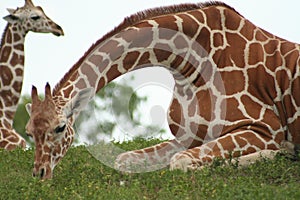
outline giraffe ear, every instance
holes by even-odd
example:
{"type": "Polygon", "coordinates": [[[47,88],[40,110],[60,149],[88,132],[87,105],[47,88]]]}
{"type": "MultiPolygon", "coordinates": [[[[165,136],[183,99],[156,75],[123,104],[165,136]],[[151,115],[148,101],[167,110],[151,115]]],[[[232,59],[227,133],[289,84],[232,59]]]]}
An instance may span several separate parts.
{"type": "Polygon", "coordinates": [[[92,88],[88,88],[81,90],[76,96],[72,98],[70,102],[66,106],[64,111],[67,118],[69,118],[73,116],[73,115],[77,116],[81,111],[89,102],[91,98],[93,95],[94,89],[92,88]]]}
{"type": "Polygon", "coordinates": [[[9,14],[11,15],[8,15],[2,18],[5,20],[10,23],[13,23],[17,21],[18,19],[19,21],[19,17],[15,15],[9,14]]]}
{"type": "Polygon", "coordinates": [[[26,107],[26,110],[29,116],[31,115],[31,103],[27,103],[25,107],[26,107]]]}
{"type": "Polygon", "coordinates": [[[8,10],[9,14],[13,15],[15,13],[16,9],[8,8],[7,7],[7,12],[8,10]]]}

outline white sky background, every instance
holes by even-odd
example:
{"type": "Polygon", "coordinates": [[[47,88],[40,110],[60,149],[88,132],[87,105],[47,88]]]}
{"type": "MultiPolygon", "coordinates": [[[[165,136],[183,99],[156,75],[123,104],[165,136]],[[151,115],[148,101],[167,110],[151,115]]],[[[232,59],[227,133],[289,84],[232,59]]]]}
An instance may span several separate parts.
{"type": "MultiPolygon", "coordinates": [[[[40,92],[43,93],[46,82],[50,83],[52,88],[77,61],[92,44],[120,23],[127,16],[142,10],[159,6],[183,3],[192,3],[205,2],[200,0],[126,0],[128,1],[114,0],[105,1],[97,0],[87,0],[83,1],[77,0],[33,0],[33,4],[42,6],[49,17],[61,26],[64,30],[65,36],[59,37],[49,34],[28,33],[25,46],[25,76],[23,86],[23,93],[30,94],[32,85],[36,85],[40,92]]],[[[300,1],[292,0],[225,0],[223,1],[233,7],[245,17],[255,24],[276,35],[294,42],[300,42],[300,23],[299,25],[300,14],[299,9],[300,5],[300,1]]],[[[148,96],[152,108],[159,104],[163,105],[165,111],[166,110],[170,100],[171,93],[164,87],[158,86],[153,89],[146,87],[141,87],[137,90],[148,96]],[[156,94],[155,90],[160,90],[156,94]],[[161,94],[163,91],[165,95],[161,94]]],[[[158,71],[143,71],[135,75],[135,79],[149,77],[157,77],[159,73],[161,80],[167,80],[161,84],[172,85],[172,82],[166,72],[158,71]]],[[[8,15],[6,8],[15,8],[24,4],[24,0],[0,0],[0,17],[8,15]]],[[[1,18],[0,18],[0,35],[7,23],[1,18]]],[[[163,110],[159,110],[153,114],[158,115],[162,114],[163,110]]]]}

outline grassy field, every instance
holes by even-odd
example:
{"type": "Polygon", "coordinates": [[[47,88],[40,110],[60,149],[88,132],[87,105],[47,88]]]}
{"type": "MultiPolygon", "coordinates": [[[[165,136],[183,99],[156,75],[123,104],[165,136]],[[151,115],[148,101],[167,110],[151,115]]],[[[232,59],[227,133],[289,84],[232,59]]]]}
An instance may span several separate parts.
{"type": "MultiPolygon", "coordinates": [[[[170,199],[174,200],[178,199],[182,200],[187,199],[242,199],[300,199],[300,162],[294,162],[283,157],[278,157],[274,160],[265,160],[244,168],[237,168],[234,166],[221,167],[216,165],[204,168],[202,171],[184,173],[180,171],[170,171],[166,169],[148,173],[125,175],[120,173],[104,165],[89,154],[85,147],[80,146],[71,148],[67,155],[59,165],[55,168],[55,175],[52,180],[42,181],[38,179],[32,178],[31,174],[33,162],[33,150],[26,151],[18,150],[11,152],[0,150],[0,199],[108,199],[126,199],[130,200],[139,199],[170,199]]],[[[122,148],[132,149],[150,145],[152,143],[157,143],[157,140],[149,141],[138,140],[126,144],[122,144],[122,148]]]]}

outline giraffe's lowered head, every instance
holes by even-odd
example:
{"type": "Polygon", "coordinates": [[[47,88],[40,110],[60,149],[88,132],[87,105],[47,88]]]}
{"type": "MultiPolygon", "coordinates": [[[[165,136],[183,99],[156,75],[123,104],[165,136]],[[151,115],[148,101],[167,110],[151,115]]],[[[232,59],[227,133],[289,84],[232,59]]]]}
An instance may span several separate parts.
{"type": "Polygon", "coordinates": [[[22,7],[15,9],[7,9],[9,13],[10,14],[4,17],[4,18],[8,23],[13,24],[20,24],[19,29],[23,30],[25,34],[30,31],[36,32],[47,33],[52,33],[57,36],[61,36],[64,35],[63,29],[49,18],[44,12],[42,8],[38,6],[34,6],[34,5],[31,0],[25,0],[25,5],[22,7]]]}
{"type": "Polygon", "coordinates": [[[26,127],[27,134],[32,137],[35,143],[35,158],[34,163],[33,176],[38,176],[43,179],[47,179],[52,178],[53,170],[54,168],[63,157],[73,142],[74,134],[74,130],[72,127],[73,117],[77,114],[86,106],[92,95],[93,89],[88,88],[81,91],[65,104],[63,106],[57,105],[51,92],[50,86],[48,83],[45,88],[45,97],[44,102],[40,100],[37,93],[37,89],[33,86],[31,95],[32,99],[32,104],[27,104],[26,107],[30,117],[26,127]]]}

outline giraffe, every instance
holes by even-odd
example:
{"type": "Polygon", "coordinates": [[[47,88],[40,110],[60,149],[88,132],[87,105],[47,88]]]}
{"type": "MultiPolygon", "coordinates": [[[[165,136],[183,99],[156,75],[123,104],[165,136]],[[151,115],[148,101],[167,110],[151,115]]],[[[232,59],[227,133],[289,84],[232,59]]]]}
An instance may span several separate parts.
{"type": "Polygon", "coordinates": [[[32,104],[28,104],[27,108],[30,118],[26,126],[27,133],[32,136],[36,146],[33,173],[43,179],[52,178],[54,168],[64,156],[72,143],[74,135],[73,124],[75,119],[94,94],[114,79],[131,71],[147,67],[159,66],[168,69],[173,76],[175,83],[172,100],[167,114],[170,129],[175,138],[147,148],[123,153],[116,157],[115,168],[128,173],[139,167],[153,168],[162,164],[168,166],[172,169],[193,170],[212,163],[213,158],[246,157],[264,152],[269,155],[280,150],[284,142],[299,144],[300,96],[298,92],[300,88],[299,45],[276,36],[256,26],[227,4],[220,2],[208,2],[196,4],[184,4],[146,10],[126,18],[121,24],[94,43],[77,63],[72,67],[52,90],[48,83],[45,88],[45,100],[39,100],[36,87],[32,88],[32,104]]]}
{"type": "Polygon", "coordinates": [[[62,28],[51,20],[44,12],[40,6],[35,7],[31,0],[25,0],[25,6],[15,9],[8,9],[9,14],[4,18],[8,23],[3,34],[0,52],[0,74],[1,78],[0,83],[0,125],[0,148],[11,150],[19,146],[25,148],[26,144],[25,140],[14,130],[12,126],[14,117],[22,88],[24,65],[24,43],[26,34],[30,31],[44,33],[52,33],[57,36],[64,35],[62,28]]]}

